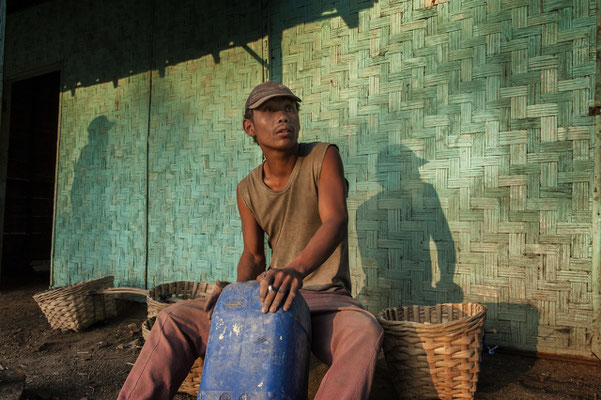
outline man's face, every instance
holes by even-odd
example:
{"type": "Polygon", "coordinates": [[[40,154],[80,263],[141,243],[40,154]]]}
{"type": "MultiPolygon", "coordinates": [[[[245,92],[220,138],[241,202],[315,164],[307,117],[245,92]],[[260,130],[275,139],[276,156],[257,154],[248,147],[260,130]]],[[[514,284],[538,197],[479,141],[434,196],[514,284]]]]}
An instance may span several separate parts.
{"type": "Polygon", "coordinates": [[[255,138],[260,146],[270,148],[283,150],[291,148],[297,144],[300,129],[300,125],[296,103],[294,100],[286,97],[276,97],[267,101],[257,108],[253,110],[253,120],[245,119],[243,123],[244,130],[249,135],[255,138]]]}

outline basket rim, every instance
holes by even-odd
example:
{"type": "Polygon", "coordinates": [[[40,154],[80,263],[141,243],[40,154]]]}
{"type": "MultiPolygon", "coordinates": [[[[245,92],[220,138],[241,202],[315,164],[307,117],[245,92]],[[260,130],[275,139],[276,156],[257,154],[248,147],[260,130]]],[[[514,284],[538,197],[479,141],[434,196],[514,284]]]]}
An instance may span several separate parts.
{"type": "Polygon", "coordinates": [[[215,284],[208,281],[185,281],[179,280],[181,281],[171,281],[158,284],[148,289],[149,294],[154,291],[160,288],[171,285],[184,284],[200,284],[213,285],[215,284]]]}
{"type": "Polygon", "coordinates": [[[464,323],[467,321],[474,320],[482,317],[486,313],[487,309],[486,305],[474,302],[467,302],[463,303],[442,303],[435,305],[413,305],[389,307],[381,310],[376,316],[381,325],[395,326],[420,327],[428,327],[445,328],[464,323]],[[445,305],[475,305],[481,307],[481,310],[474,314],[465,316],[455,320],[439,323],[398,320],[392,320],[385,318],[382,316],[386,311],[406,307],[415,307],[415,306],[423,308],[427,307],[429,308],[433,308],[437,306],[443,306],[445,305]]]}
{"type": "Polygon", "coordinates": [[[70,291],[81,290],[81,289],[91,285],[109,283],[112,287],[114,280],[114,276],[105,276],[103,277],[90,279],[63,286],[48,289],[41,292],[37,293],[32,296],[36,301],[41,300],[45,300],[50,298],[54,296],[69,292],[70,291]]]}
{"type": "Polygon", "coordinates": [[[113,286],[114,276],[106,276],[82,281],[37,293],[32,296],[46,318],[52,329],[68,329],[78,331],[85,329],[95,323],[117,315],[117,311],[114,298],[110,296],[100,296],[101,302],[95,301],[94,296],[90,296],[91,293],[97,293],[113,286]]]}
{"type": "MultiPolygon", "coordinates": [[[[207,281],[175,281],[171,282],[166,282],[155,286],[149,289],[146,294],[147,314],[149,317],[158,315],[160,311],[174,304],[161,300],[160,296],[163,291],[163,289],[172,286],[179,286],[186,287],[189,289],[193,289],[192,293],[195,297],[188,297],[187,300],[208,299],[215,288],[215,284],[207,281]]],[[[181,298],[182,293],[173,293],[176,297],[181,298]]]]}

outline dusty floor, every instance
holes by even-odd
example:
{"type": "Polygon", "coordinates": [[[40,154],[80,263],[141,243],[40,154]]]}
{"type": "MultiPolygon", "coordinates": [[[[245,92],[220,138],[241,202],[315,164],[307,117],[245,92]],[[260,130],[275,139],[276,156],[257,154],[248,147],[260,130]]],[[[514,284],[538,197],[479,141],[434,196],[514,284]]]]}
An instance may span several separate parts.
{"type": "MultiPolygon", "coordinates": [[[[139,325],[145,320],[145,304],[119,300],[119,317],[106,323],[100,323],[80,333],[53,331],[32,298],[33,294],[45,289],[44,281],[39,281],[17,287],[0,289],[0,368],[18,369],[26,376],[25,389],[21,399],[84,399],[88,400],[114,399],[138,354],[142,340],[140,332],[131,333],[128,325],[134,323],[139,325]]],[[[497,353],[483,360],[476,399],[601,399],[601,364],[587,364],[539,359],[502,353],[497,353]]],[[[384,361],[380,360],[377,370],[371,400],[395,399],[384,361]]],[[[325,365],[313,361],[310,376],[310,393],[315,393],[321,378],[327,369],[325,365]]],[[[194,399],[194,396],[177,395],[178,400],[194,399]]]]}

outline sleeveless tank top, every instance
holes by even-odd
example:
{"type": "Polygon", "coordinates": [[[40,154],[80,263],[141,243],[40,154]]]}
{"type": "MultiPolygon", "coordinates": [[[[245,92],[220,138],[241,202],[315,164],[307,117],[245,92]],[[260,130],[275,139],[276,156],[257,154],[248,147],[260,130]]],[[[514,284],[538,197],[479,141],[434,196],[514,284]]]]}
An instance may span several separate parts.
{"type": "MultiPolygon", "coordinates": [[[[300,143],[299,156],[284,189],[278,190],[271,189],[263,182],[263,163],[254,169],[239,184],[239,192],[245,204],[267,236],[272,253],[270,268],[282,268],[287,266],[306,246],[321,225],[318,207],[318,185],[323,161],[327,150],[332,143],[300,143]]],[[[322,291],[329,291],[345,288],[350,294],[351,290],[348,257],[348,245],[346,236],[326,261],[303,280],[303,288],[307,290],[322,291]]]]}

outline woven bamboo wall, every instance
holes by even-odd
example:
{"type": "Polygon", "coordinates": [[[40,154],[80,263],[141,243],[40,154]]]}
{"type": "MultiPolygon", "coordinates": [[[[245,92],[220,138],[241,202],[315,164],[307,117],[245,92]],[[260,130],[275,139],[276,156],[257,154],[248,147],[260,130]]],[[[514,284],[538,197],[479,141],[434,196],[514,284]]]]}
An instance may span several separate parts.
{"type": "MultiPolygon", "coordinates": [[[[348,29],[343,15],[283,30],[281,49],[283,80],[302,96],[304,138],[334,141],[340,146],[351,187],[350,207],[353,284],[359,297],[374,311],[388,305],[453,301],[476,301],[489,305],[489,325],[500,330],[491,341],[544,351],[588,354],[592,332],[591,271],[591,205],[593,120],[587,113],[593,102],[595,63],[595,3],[586,1],[492,1],[482,2],[452,0],[426,9],[412,1],[382,1],[359,13],[358,28],[348,29]]],[[[273,30],[295,18],[295,1],[286,3],[274,13],[273,30]]],[[[304,16],[312,10],[303,6],[296,11],[304,16]]]]}
{"type": "Polygon", "coordinates": [[[111,82],[79,89],[74,97],[67,91],[62,98],[63,116],[61,121],[60,154],[56,205],[53,280],[58,285],[91,277],[115,275],[121,285],[144,286],[146,226],[146,165],[145,161],[146,143],[148,81],[146,74],[129,77],[127,83],[115,88],[111,82]],[[88,109],[89,113],[70,112],[78,109],[88,109]]]}
{"type": "Polygon", "coordinates": [[[205,55],[174,65],[168,64],[161,75],[160,70],[153,73],[153,84],[149,149],[149,286],[175,280],[236,280],[235,272],[242,248],[241,228],[236,203],[236,184],[253,168],[261,162],[260,150],[241,129],[243,105],[249,92],[262,80],[263,68],[251,55],[263,56],[263,43],[261,27],[244,21],[257,21],[261,9],[252,2],[225,5],[217,3],[210,4],[190,1],[180,3],[180,8],[168,10],[168,5],[159,3],[157,15],[171,14],[168,20],[156,19],[154,57],[157,66],[162,60],[169,60],[168,53],[189,51],[190,43],[203,47],[205,55]],[[248,51],[232,43],[243,43],[248,46],[248,51]],[[197,26],[195,21],[212,21],[197,26]]]}
{"type": "Polygon", "coordinates": [[[449,1],[425,8],[422,1],[307,2],[274,2],[262,11],[255,1],[215,5],[183,0],[177,8],[160,1],[153,10],[137,2],[105,2],[80,16],[70,0],[57,0],[25,11],[6,26],[13,39],[6,52],[7,73],[58,62],[63,65],[62,113],[53,273],[56,284],[115,273],[118,284],[154,284],[172,280],[233,279],[242,244],[235,202],[235,184],[261,160],[258,149],[240,129],[241,106],[248,92],[267,73],[292,87],[303,99],[301,117],[303,139],[338,143],[351,187],[349,201],[352,274],[355,294],[373,311],[389,305],[451,301],[476,301],[489,305],[488,325],[500,331],[489,342],[542,351],[588,355],[592,332],[591,207],[593,120],[588,115],[595,79],[595,3],[586,0],[538,1],[449,1]],[[28,27],[35,22],[51,27],[42,36],[28,27]],[[269,16],[264,27],[253,23],[262,13],[269,16]],[[271,55],[266,71],[260,64],[268,49],[271,55]]]}

